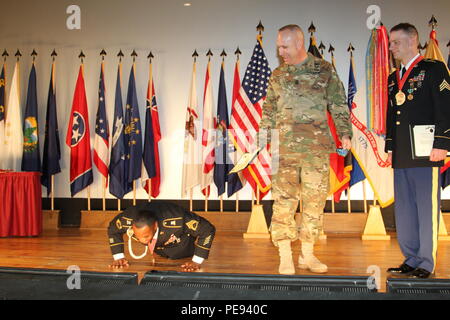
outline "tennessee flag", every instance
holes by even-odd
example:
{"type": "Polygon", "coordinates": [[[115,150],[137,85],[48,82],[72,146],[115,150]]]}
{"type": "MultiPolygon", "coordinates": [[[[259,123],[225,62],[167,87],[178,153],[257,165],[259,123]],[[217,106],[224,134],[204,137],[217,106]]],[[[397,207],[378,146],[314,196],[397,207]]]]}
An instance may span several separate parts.
{"type": "Polygon", "coordinates": [[[66,138],[66,143],[70,149],[70,180],[71,196],[73,197],[77,193],[82,190],[93,182],[92,166],[90,140],[88,109],[86,97],[83,73],[83,65],[80,65],[78,77],[74,94],[72,108],[66,138]]]}

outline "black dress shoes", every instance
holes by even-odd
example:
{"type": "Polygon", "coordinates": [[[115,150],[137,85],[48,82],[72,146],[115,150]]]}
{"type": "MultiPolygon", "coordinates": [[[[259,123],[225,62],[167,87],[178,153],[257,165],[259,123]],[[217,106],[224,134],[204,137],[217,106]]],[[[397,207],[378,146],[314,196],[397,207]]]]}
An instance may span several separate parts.
{"type": "MultiPolygon", "coordinates": [[[[407,275],[412,272],[418,269],[416,269],[404,263],[397,268],[390,268],[386,271],[393,274],[407,275]]],[[[421,270],[423,270],[422,268],[421,270]]]]}
{"type": "Polygon", "coordinates": [[[416,268],[416,269],[409,274],[409,275],[411,278],[426,279],[430,277],[432,273],[424,269],[420,268],[416,268]]]}

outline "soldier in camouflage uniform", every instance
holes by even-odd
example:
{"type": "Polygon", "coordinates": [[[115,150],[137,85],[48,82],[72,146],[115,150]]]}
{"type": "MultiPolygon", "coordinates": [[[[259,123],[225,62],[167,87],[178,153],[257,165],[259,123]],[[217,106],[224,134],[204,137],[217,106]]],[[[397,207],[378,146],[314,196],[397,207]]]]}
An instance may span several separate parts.
{"type": "Polygon", "coordinates": [[[304,45],[303,31],[297,25],[288,25],[279,30],[277,43],[279,54],[285,62],[273,72],[270,79],[260,127],[263,130],[278,130],[279,138],[279,168],[272,178],[272,194],[274,201],[271,228],[272,241],[280,250],[280,264],[279,273],[284,274],[295,274],[295,269],[292,257],[291,243],[299,238],[302,242],[302,252],[299,259],[299,267],[320,273],[327,272],[327,266],[319,261],[313,254],[313,246],[322,231],[323,212],[329,188],[329,154],[336,149],[327,121],[327,109],[330,113],[345,149],[350,149],[351,126],[344,88],[331,64],[306,52],[304,45]],[[300,182],[302,186],[302,197],[304,205],[299,233],[294,217],[298,205],[300,182]]]}

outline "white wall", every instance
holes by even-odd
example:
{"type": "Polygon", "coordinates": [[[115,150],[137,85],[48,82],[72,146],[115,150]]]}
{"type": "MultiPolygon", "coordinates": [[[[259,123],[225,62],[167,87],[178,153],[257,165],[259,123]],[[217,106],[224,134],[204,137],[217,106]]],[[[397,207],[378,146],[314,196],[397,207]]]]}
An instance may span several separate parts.
{"type": "MultiPolygon", "coordinates": [[[[58,119],[63,153],[61,162],[62,172],[56,176],[56,197],[70,197],[69,174],[69,149],[64,143],[79,63],[78,55],[81,49],[86,53],[85,74],[91,131],[94,127],[97,102],[98,79],[100,70],[100,50],[105,49],[107,53],[105,70],[108,118],[111,127],[113,114],[118,50],[122,49],[126,56],[123,63],[123,98],[125,103],[131,60],[130,54],[134,48],[137,52],[137,86],[141,116],[143,121],[148,74],[147,55],[151,49],[154,55],[154,77],[163,139],[160,145],[163,180],[160,199],[180,199],[181,165],[180,157],[183,149],[183,132],[192,65],[191,55],[195,48],[199,53],[197,73],[197,84],[200,110],[207,58],[205,54],[210,47],[214,54],[212,68],[213,90],[216,102],[220,67],[220,53],[224,48],[228,54],[226,62],[226,79],[229,105],[231,98],[232,81],[235,58],[233,54],[238,45],[241,50],[241,76],[244,71],[255,44],[256,26],[261,19],[265,27],[264,38],[265,51],[272,69],[278,66],[275,43],[278,27],[292,23],[298,24],[306,31],[312,20],[317,28],[316,38],[328,47],[331,42],[336,49],[335,54],[338,73],[347,88],[349,60],[347,48],[350,41],[356,49],[354,56],[357,82],[363,82],[365,52],[370,33],[365,23],[369,16],[366,12],[368,5],[375,4],[381,7],[382,21],[388,29],[399,22],[411,22],[418,28],[422,42],[428,38],[429,31],[428,22],[433,13],[439,21],[438,36],[445,56],[447,52],[445,46],[450,38],[450,4],[449,0],[419,1],[372,1],[342,0],[338,1],[318,0],[314,1],[294,0],[191,0],[192,7],[185,7],[182,0],[86,1],[15,0],[0,3],[0,50],[7,49],[10,55],[7,61],[7,80],[12,78],[14,55],[18,47],[22,51],[21,71],[22,109],[24,106],[31,60],[30,53],[34,47],[39,54],[36,64],[38,79],[39,121],[42,153],[43,145],[46,105],[51,63],[50,53],[55,48],[57,52],[57,97],[58,119]],[[68,30],[66,26],[67,15],[66,10],[71,3],[81,7],[81,30],[68,30]]],[[[94,168],[94,183],[91,188],[91,197],[102,197],[99,173],[94,168]]],[[[357,185],[352,193],[352,199],[362,199],[361,188],[357,185]]],[[[251,191],[247,188],[240,194],[240,199],[251,199],[251,191]]],[[[138,199],[147,197],[143,189],[138,189],[138,199]]],[[[443,197],[450,198],[449,187],[443,197]]],[[[81,192],[76,197],[86,197],[86,192],[81,192]]],[[[194,197],[201,199],[201,195],[198,191],[194,197]]],[[[90,141],[93,147],[93,134],[90,141]]]]}

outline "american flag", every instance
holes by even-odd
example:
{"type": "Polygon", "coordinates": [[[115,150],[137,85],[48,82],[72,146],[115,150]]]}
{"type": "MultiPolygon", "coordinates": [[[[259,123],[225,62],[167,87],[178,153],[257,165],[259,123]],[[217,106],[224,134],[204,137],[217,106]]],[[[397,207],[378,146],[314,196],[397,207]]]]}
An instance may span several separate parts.
{"type": "Polygon", "coordinates": [[[94,162],[99,171],[105,178],[105,189],[108,185],[109,163],[109,128],[106,114],[105,99],[104,67],[104,65],[102,62],[101,67],[99,86],[99,103],[96,118],[95,134],[94,147],[94,157],[93,155],[94,162]]]}
{"type": "MultiPolygon", "coordinates": [[[[238,158],[244,153],[254,151],[257,147],[256,140],[262,115],[262,108],[266,97],[266,93],[271,72],[268,62],[261,44],[261,40],[259,37],[245,73],[231,116],[230,133],[232,141],[238,152],[238,158]]],[[[261,199],[270,191],[270,169],[271,157],[267,149],[268,148],[264,148],[250,166],[243,171],[243,175],[251,185],[256,194],[259,188],[261,199]]]]}

